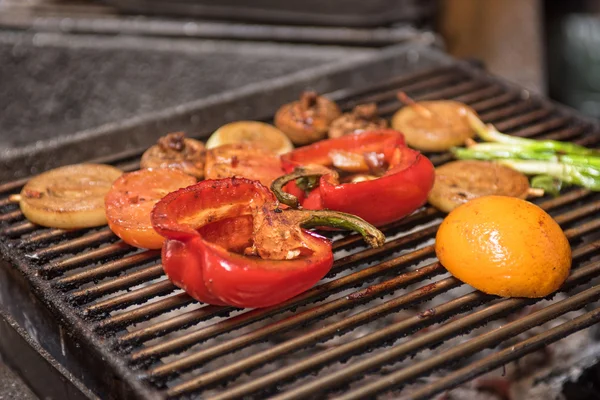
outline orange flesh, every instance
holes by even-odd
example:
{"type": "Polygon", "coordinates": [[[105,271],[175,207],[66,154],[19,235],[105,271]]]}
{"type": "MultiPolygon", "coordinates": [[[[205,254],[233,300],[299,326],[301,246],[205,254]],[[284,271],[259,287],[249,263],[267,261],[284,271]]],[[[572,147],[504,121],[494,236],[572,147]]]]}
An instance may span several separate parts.
{"type": "Polygon", "coordinates": [[[197,180],[177,169],[146,169],[122,175],[113,185],[105,199],[106,215],[110,229],[125,242],[133,246],[150,249],[157,249],[161,247],[165,239],[153,230],[150,216],[154,205],[167,194],[181,188],[194,184],[197,180]]]}
{"type": "Polygon", "coordinates": [[[545,212],[537,206],[521,199],[501,196],[485,196],[470,201],[460,206],[450,213],[440,226],[436,238],[436,253],[443,266],[458,279],[486,293],[507,297],[524,297],[533,298],[544,297],[558,289],[569,275],[571,264],[571,251],[567,238],[558,224],[545,212]]]}

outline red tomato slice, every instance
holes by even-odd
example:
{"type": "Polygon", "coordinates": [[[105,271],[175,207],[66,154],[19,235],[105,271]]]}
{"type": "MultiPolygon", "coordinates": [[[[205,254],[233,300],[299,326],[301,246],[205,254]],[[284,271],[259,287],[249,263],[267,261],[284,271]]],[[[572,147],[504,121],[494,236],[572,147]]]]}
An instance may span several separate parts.
{"type": "Polygon", "coordinates": [[[262,147],[243,143],[227,144],[211,149],[207,153],[205,171],[205,175],[206,179],[222,179],[236,176],[260,181],[264,185],[269,187],[275,179],[284,174],[280,158],[278,155],[262,147]]]}
{"type": "Polygon", "coordinates": [[[196,179],[186,174],[180,170],[164,168],[165,169],[146,169],[124,174],[114,182],[110,190],[105,197],[105,207],[106,215],[110,229],[125,242],[136,247],[151,249],[160,249],[165,239],[154,231],[150,218],[153,207],[159,200],[169,193],[196,183],[196,179]]]}

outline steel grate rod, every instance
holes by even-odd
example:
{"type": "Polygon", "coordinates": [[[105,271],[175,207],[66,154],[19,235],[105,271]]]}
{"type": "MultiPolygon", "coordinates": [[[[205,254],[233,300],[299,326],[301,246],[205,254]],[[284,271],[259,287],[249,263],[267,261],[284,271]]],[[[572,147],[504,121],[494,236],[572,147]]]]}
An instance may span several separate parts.
{"type": "MultiPolygon", "coordinates": [[[[217,333],[223,332],[225,328],[219,327],[219,324],[223,324],[232,325],[232,328],[237,328],[267,317],[278,311],[280,312],[298,304],[302,301],[316,297],[314,293],[320,294],[318,298],[323,296],[323,291],[327,291],[332,285],[336,285],[334,289],[341,285],[348,286],[354,283],[359,283],[368,276],[370,269],[375,268],[371,267],[344,277],[342,283],[337,283],[339,280],[334,281],[319,285],[294,299],[275,307],[261,310],[256,310],[243,314],[248,317],[239,316],[233,321],[224,321],[190,335],[198,335],[197,340],[205,340],[215,335],[215,329],[217,333]],[[346,283],[349,279],[352,283],[346,283]]],[[[590,193],[585,190],[574,190],[561,197],[543,202],[540,206],[551,209],[552,208],[561,206],[585,197],[590,193]]],[[[414,262],[433,253],[433,246],[428,246],[417,251],[416,258],[413,253],[402,256],[406,262],[414,262]]],[[[143,332],[147,335],[151,332],[161,333],[179,329],[178,325],[170,325],[167,331],[164,325],[167,321],[163,321],[155,330],[151,327],[144,328],[143,332]]],[[[174,346],[184,339],[178,338],[166,346],[173,346],[173,349],[181,349],[194,344],[196,340],[192,337],[179,344],[183,347],[174,346]]],[[[132,332],[122,338],[122,340],[128,340],[133,336],[135,337],[136,333],[132,332]]],[[[147,348],[141,351],[145,351],[143,359],[150,357],[147,352],[152,350],[152,348],[147,348]]],[[[161,355],[151,353],[153,358],[161,355]]],[[[382,268],[380,263],[377,267],[382,268]]],[[[155,337],[153,335],[145,337],[155,337]]]]}
{"type": "Polygon", "coordinates": [[[42,273],[47,276],[55,276],[62,273],[99,259],[107,260],[110,257],[115,257],[124,253],[134,250],[134,248],[123,242],[119,241],[99,248],[64,259],[65,260],[54,261],[42,268],[42,273]]]}
{"type": "MultiPolygon", "coordinates": [[[[403,369],[390,374],[371,383],[366,384],[360,388],[338,397],[342,400],[351,400],[369,397],[388,389],[399,386],[417,376],[426,374],[443,365],[447,365],[462,358],[470,356],[476,352],[496,345],[500,342],[540,325],[568,312],[579,309],[590,303],[600,299],[600,286],[595,286],[542,309],[464,343],[444,352],[437,354],[426,360],[412,364],[410,369],[403,369]]],[[[506,303],[522,303],[526,300],[518,299],[509,299],[506,303]]],[[[396,353],[401,346],[397,346],[389,353],[396,353]]]]}
{"type": "Polygon", "coordinates": [[[294,298],[272,307],[254,310],[230,319],[170,340],[166,340],[156,345],[147,347],[132,354],[130,359],[135,362],[158,357],[177,351],[181,351],[199,342],[214,336],[218,333],[228,332],[287,309],[304,303],[308,300],[313,300],[339,291],[344,288],[365,282],[365,280],[388,273],[395,272],[400,268],[404,268],[421,259],[433,253],[433,246],[428,246],[413,252],[396,258],[369,268],[361,270],[329,282],[316,286],[294,298]]]}
{"type": "MultiPolygon", "coordinates": [[[[326,339],[338,330],[344,331],[354,328],[360,324],[370,320],[373,315],[380,317],[390,312],[396,311],[406,303],[405,299],[423,301],[433,291],[446,291],[463,284],[455,278],[450,277],[415,290],[407,294],[355,315],[331,326],[316,331],[306,336],[302,336],[246,359],[237,362],[224,368],[199,376],[173,388],[181,391],[180,395],[190,390],[196,390],[236,375],[249,368],[254,368],[280,355],[318,341],[326,339]]],[[[227,345],[234,346],[236,341],[245,344],[248,336],[256,335],[260,330],[229,341],[223,345],[203,350],[156,368],[149,372],[152,378],[159,377],[190,368],[195,364],[200,364],[214,357],[208,357],[220,351],[219,356],[232,350],[227,345]]],[[[309,359],[305,364],[297,363],[290,367],[284,368],[276,372],[274,376],[268,375],[263,377],[270,382],[284,380],[299,373],[315,368],[315,364],[320,366],[324,360],[330,361],[338,359],[342,356],[348,356],[365,347],[361,341],[346,343],[329,352],[323,353],[321,360],[309,359]]],[[[414,330],[416,326],[423,323],[423,317],[415,316],[407,327],[401,324],[398,331],[392,328],[385,329],[366,337],[370,346],[380,343],[392,336],[397,336],[408,329],[414,330]]],[[[402,279],[404,275],[414,274],[419,275],[424,274],[428,275],[445,272],[444,268],[437,262],[400,276],[391,281],[396,281],[402,279]]],[[[356,297],[376,297],[381,295],[377,290],[386,286],[388,281],[356,292],[356,297]]],[[[573,256],[576,260],[598,250],[600,240],[591,245],[582,246],[574,251],[573,256]]],[[[445,312],[453,311],[455,313],[465,311],[461,302],[461,306],[451,307],[445,312]]],[[[481,302],[496,298],[482,294],[478,294],[477,300],[481,302]]],[[[271,336],[274,332],[267,325],[265,334],[271,336]]],[[[434,314],[438,317],[444,313],[436,309],[434,314]]],[[[253,386],[262,383],[260,379],[252,382],[253,386]]],[[[579,232],[573,232],[571,238],[575,238],[579,232]]],[[[299,315],[287,319],[301,318],[299,315]]],[[[327,304],[335,304],[335,300],[327,304]]],[[[272,325],[278,327],[279,322],[272,325]]],[[[351,295],[337,301],[342,301],[351,295]]],[[[409,321],[402,321],[405,325],[409,321]]]]}
{"type": "MultiPolygon", "coordinates": [[[[536,301],[531,299],[507,298],[457,319],[449,321],[433,330],[414,336],[411,340],[392,347],[370,358],[347,364],[344,369],[313,380],[273,398],[278,400],[305,399],[308,393],[313,396],[317,393],[337,387],[362,376],[367,371],[371,371],[384,365],[399,361],[407,356],[485,324],[488,320],[497,318],[536,301]]],[[[410,332],[423,323],[423,319],[436,319],[453,310],[460,310],[465,304],[481,302],[494,297],[475,291],[430,310],[427,317],[416,315],[373,333],[301,361],[272,373],[265,375],[250,382],[225,391],[214,397],[214,400],[235,399],[261,390],[295,376],[303,371],[308,371],[333,360],[345,359],[357,351],[380,345],[390,338],[406,332],[410,332]]],[[[600,262],[576,270],[567,280],[567,287],[600,271],[600,262]]],[[[192,389],[192,380],[170,388],[167,392],[168,396],[178,396],[192,389]]],[[[552,319],[573,309],[558,313],[553,308],[549,314],[552,319]]],[[[522,326],[523,318],[504,326],[522,326]]],[[[600,288],[592,295],[600,297],[600,288]]],[[[496,337],[495,344],[500,343],[499,336],[491,335],[496,337]]],[[[413,372],[414,362],[407,370],[413,372]]],[[[588,296],[582,305],[590,301],[588,296]]],[[[511,332],[507,338],[518,333],[511,332]]],[[[448,357],[440,357],[445,362],[448,357]]],[[[456,278],[446,278],[452,281],[456,278]]],[[[419,372],[416,376],[424,375],[419,372]]],[[[436,367],[442,367],[441,363],[436,367]]]]}
{"type": "Polygon", "coordinates": [[[433,395],[441,392],[446,389],[454,388],[460,384],[503,365],[509,362],[540,349],[571,334],[600,322],[600,307],[594,310],[586,313],[569,321],[501,351],[477,361],[446,376],[438,379],[433,383],[426,386],[410,394],[410,400],[430,399],[433,395]]]}
{"type": "Polygon", "coordinates": [[[70,240],[66,242],[46,247],[31,254],[30,257],[38,259],[44,259],[59,254],[64,254],[83,247],[87,247],[93,244],[116,238],[116,237],[108,227],[106,227],[98,231],[92,232],[78,238],[70,240]]]}
{"type": "Polygon", "coordinates": [[[164,275],[161,263],[157,265],[154,265],[138,270],[105,282],[100,283],[88,288],[69,293],[68,297],[69,301],[77,304],[81,304],[92,300],[107,294],[147,281],[158,278],[164,275]]]}
{"type": "Polygon", "coordinates": [[[381,82],[372,83],[367,86],[362,86],[358,87],[341,89],[327,94],[327,97],[337,102],[347,102],[354,98],[359,96],[364,97],[370,93],[377,92],[390,87],[391,86],[402,86],[416,81],[429,79],[438,75],[444,75],[450,73],[456,73],[459,69],[452,67],[434,67],[424,71],[420,71],[415,73],[398,75],[381,82]]]}
{"type": "Polygon", "coordinates": [[[84,312],[85,315],[94,315],[101,314],[116,310],[134,304],[139,304],[155,296],[159,296],[168,294],[178,289],[168,280],[163,280],[165,281],[156,282],[135,290],[131,290],[126,293],[97,302],[87,307],[84,312]]]}
{"type": "MultiPolygon", "coordinates": [[[[96,330],[100,332],[104,332],[123,326],[142,321],[167,312],[186,306],[195,302],[195,300],[185,293],[180,293],[143,306],[135,309],[125,314],[120,314],[105,319],[98,324],[96,330]]],[[[123,344],[124,340],[120,342],[123,344]]],[[[134,341],[128,342],[133,343],[134,341]]]]}
{"type": "MultiPolygon", "coordinates": [[[[317,308],[298,313],[283,320],[265,326],[250,333],[235,338],[225,343],[202,350],[197,351],[190,355],[152,369],[148,374],[150,379],[160,378],[190,369],[216,358],[259,341],[265,340],[272,335],[284,332],[315,319],[334,314],[367,302],[413,283],[427,279],[437,274],[446,272],[437,262],[426,267],[400,275],[383,283],[374,285],[341,298],[330,301],[317,308]]],[[[340,334],[345,329],[352,328],[354,324],[363,323],[398,309],[413,302],[426,300],[434,295],[460,285],[459,281],[455,281],[439,284],[427,285],[424,289],[412,292],[400,301],[388,304],[384,307],[375,307],[362,314],[360,319],[349,318],[335,324],[329,325],[324,332],[318,332],[322,335],[310,335],[310,343],[316,339],[320,340],[330,335],[340,334]]],[[[268,359],[261,352],[259,361],[264,362],[268,359]]],[[[302,336],[304,346],[307,338],[302,336]]],[[[227,371],[232,372],[230,366],[227,371]]],[[[289,351],[290,347],[285,348],[289,351]]]]}
{"type": "MultiPolygon", "coordinates": [[[[314,310],[310,310],[297,314],[277,323],[272,324],[231,340],[226,343],[203,350],[198,351],[193,354],[153,369],[149,373],[152,379],[166,376],[175,372],[181,372],[248,345],[253,342],[264,340],[271,335],[290,329],[296,326],[307,322],[307,318],[311,319],[318,318],[333,312],[338,312],[355,305],[350,302],[357,300],[363,303],[412,283],[415,279],[423,280],[432,275],[444,273],[445,269],[436,262],[425,267],[401,275],[396,278],[388,280],[382,284],[374,285],[342,298],[331,301],[314,310]]],[[[600,200],[582,208],[574,210],[568,213],[561,215],[557,222],[570,222],[600,208],[600,200]]],[[[323,341],[328,334],[338,332],[356,326],[350,317],[339,323],[330,325],[325,331],[324,337],[310,335],[311,341],[316,337],[323,341]]],[[[390,309],[384,307],[375,307],[368,312],[364,312],[368,316],[376,315],[380,317],[387,313],[397,310],[397,306],[390,309]]],[[[270,358],[259,352],[256,359],[264,362],[270,358]]],[[[589,253],[580,251],[575,254],[575,259],[589,253]]],[[[228,375],[232,375],[232,366],[227,366],[228,375]]],[[[419,291],[415,291],[419,296],[426,297],[419,291]]],[[[591,251],[595,247],[587,247],[586,250],[591,251]]],[[[289,350],[285,345],[284,353],[289,350]]],[[[305,341],[299,341],[305,346],[305,341]]],[[[427,287],[428,291],[434,289],[427,287]]],[[[456,281],[452,281],[455,286],[456,281]]],[[[448,290],[454,286],[449,286],[448,290]]],[[[419,298],[422,302],[424,298],[419,298]]]]}
{"type": "Polygon", "coordinates": [[[140,264],[154,260],[160,255],[160,252],[151,250],[147,250],[140,253],[133,254],[111,262],[106,263],[97,267],[94,267],[54,281],[55,287],[65,290],[81,284],[116,274],[140,264]]]}

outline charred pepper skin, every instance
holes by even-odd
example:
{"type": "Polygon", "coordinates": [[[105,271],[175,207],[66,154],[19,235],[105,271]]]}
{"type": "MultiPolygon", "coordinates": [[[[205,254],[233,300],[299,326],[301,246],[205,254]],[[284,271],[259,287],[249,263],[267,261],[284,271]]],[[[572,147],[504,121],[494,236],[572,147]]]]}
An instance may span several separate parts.
{"type": "Polygon", "coordinates": [[[152,213],[153,226],[156,231],[167,238],[162,250],[162,261],[165,272],[171,281],[197,300],[208,304],[255,308],[272,306],[306,291],[327,274],[333,263],[331,241],[311,231],[301,229],[302,240],[310,254],[291,259],[276,260],[244,255],[243,249],[253,244],[253,224],[252,209],[267,209],[278,215],[288,212],[299,213],[293,220],[309,227],[325,225],[348,227],[358,230],[372,246],[380,246],[386,240],[382,233],[358,218],[337,213],[282,210],[272,192],[257,181],[240,178],[229,178],[217,180],[207,180],[167,195],[156,205],[152,213]]]}
{"type": "MultiPolygon", "coordinates": [[[[381,130],[346,136],[335,139],[325,140],[296,150],[282,156],[284,167],[290,174],[275,181],[272,187],[280,200],[285,201],[286,194],[277,188],[285,187],[286,191],[298,200],[298,204],[307,209],[328,209],[355,215],[376,226],[381,226],[398,220],[408,215],[426,203],[428,194],[433,186],[435,175],[434,165],[424,155],[405,146],[403,135],[399,131],[389,130],[381,130]],[[298,167],[314,165],[331,166],[331,159],[329,153],[335,150],[341,150],[363,154],[367,152],[383,153],[390,167],[380,178],[353,183],[339,183],[335,174],[320,174],[318,187],[307,194],[298,188],[292,180],[298,178],[298,167]]],[[[316,173],[307,171],[306,176],[314,177],[316,173]]]]}

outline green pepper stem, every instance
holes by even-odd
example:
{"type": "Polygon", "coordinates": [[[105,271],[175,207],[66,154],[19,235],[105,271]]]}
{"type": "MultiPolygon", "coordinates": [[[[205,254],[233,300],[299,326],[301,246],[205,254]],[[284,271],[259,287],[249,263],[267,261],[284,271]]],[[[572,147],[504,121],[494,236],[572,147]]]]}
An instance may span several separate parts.
{"type": "Polygon", "coordinates": [[[314,171],[301,167],[296,167],[294,171],[286,175],[284,175],[274,180],[271,186],[272,191],[275,195],[279,202],[295,209],[299,208],[299,202],[296,196],[293,195],[284,191],[283,188],[287,183],[300,178],[318,178],[324,175],[324,171],[314,171]]]}
{"type": "Polygon", "coordinates": [[[371,247],[376,248],[382,246],[385,242],[385,235],[378,229],[361,218],[350,214],[340,212],[325,210],[319,210],[315,211],[304,210],[298,212],[307,213],[307,218],[299,224],[304,228],[330,227],[354,231],[362,235],[363,238],[371,247]]]}

